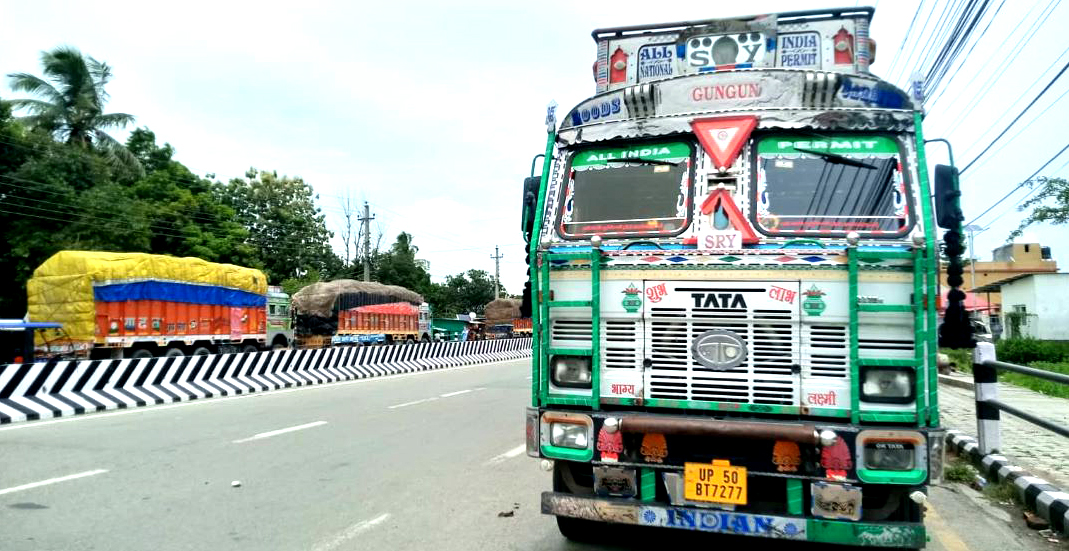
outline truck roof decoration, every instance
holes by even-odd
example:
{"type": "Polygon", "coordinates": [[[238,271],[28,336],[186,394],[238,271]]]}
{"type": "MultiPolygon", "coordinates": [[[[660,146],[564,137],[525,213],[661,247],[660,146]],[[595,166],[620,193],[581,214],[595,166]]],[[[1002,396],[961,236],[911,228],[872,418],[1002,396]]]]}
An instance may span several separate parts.
{"type": "Polygon", "coordinates": [[[789,12],[724,19],[715,19],[599,29],[592,33],[598,48],[594,74],[598,93],[661,79],[726,70],[749,68],[784,68],[818,70],[857,74],[868,73],[875,46],[867,34],[874,8],[860,7],[789,12]]]}

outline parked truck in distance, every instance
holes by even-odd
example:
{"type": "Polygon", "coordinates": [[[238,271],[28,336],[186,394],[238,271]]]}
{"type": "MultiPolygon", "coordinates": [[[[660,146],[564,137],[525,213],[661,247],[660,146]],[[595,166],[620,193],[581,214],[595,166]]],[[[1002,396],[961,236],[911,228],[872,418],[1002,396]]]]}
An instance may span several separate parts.
{"type": "MultiPolygon", "coordinates": [[[[80,251],[62,251],[52,256],[36,269],[27,284],[29,319],[36,322],[58,322],[71,343],[66,355],[99,358],[174,356],[256,351],[275,346],[287,346],[289,341],[282,326],[268,338],[268,322],[283,310],[288,317],[288,297],[279,290],[270,297],[276,314],[269,316],[267,278],[261,271],[227,264],[212,263],[198,258],[180,258],[153,254],[80,251]]],[[[50,335],[38,335],[40,340],[49,340],[50,335]]]]}
{"type": "MultiPolygon", "coordinates": [[[[338,330],[331,340],[332,344],[385,344],[402,343],[411,344],[421,339],[420,309],[406,302],[396,302],[361,306],[339,311],[338,330]]],[[[421,333],[427,335],[426,328],[421,333]]]]}
{"type": "Polygon", "coordinates": [[[335,345],[363,345],[429,342],[433,339],[430,308],[419,294],[401,287],[377,283],[343,279],[311,284],[294,293],[293,308],[295,313],[297,346],[301,348],[318,348],[335,345]]]}

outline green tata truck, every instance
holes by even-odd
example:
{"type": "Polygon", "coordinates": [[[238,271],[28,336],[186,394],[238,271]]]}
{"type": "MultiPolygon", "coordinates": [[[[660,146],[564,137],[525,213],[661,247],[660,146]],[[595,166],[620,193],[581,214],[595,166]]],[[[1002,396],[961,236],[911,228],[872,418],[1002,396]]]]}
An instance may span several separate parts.
{"type": "Polygon", "coordinates": [[[944,432],[939,419],[936,360],[939,245],[937,220],[960,238],[960,217],[951,216],[957,182],[952,166],[940,166],[932,187],[925,157],[921,99],[870,73],[876,46],[868,34],[873,8],[846,8],[596,30],[595,95],[558,117],[553,103],[547,114],[547,141],[540,174],[525,180],[523,226],[531,270],[525,305],[533,319],[532,397],[526,412],[527,452],[553,473],[552,489],[542,494],[541,506],[567,538],[594,540],[608,524],[628,524],[839,544],[921,548],[927,541],[923,518],[927,487],[942,477],[944,432]]]}

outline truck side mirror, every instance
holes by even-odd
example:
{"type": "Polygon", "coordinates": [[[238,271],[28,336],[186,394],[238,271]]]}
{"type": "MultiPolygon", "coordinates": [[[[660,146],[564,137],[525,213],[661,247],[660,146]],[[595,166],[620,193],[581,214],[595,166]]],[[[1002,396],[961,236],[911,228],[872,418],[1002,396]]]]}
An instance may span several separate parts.
{"type": "Polygon", "coordinates": [[[530,234],[533,230],[537,197],[541,181],[541,176],[532,176],[524,179],[523,187],[522,208],[522,214],[521,218],[522,224],[521,229],[525,236],[530,234]]]}
{"type": "Polygon", "coordinates": [[[935,204],[937,223],[941,228],[957,230],[964,218],[959,201],[961,193],[958,187],[958,172],[955,167],[947,165],[936,165],[935,170],[934,200],[935,204]]]}

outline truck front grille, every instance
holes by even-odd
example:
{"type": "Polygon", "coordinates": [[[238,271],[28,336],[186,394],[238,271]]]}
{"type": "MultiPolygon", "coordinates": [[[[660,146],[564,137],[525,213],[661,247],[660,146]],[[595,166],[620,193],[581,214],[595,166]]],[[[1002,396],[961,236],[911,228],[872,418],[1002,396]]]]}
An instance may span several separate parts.
{"type": "MultiPolygon", "coordinates": [[[[647,351],[652,364],[646,371],[646,387],[650,398],[780,405],[798,404],[798,368],[799,360],[798,315],[796,310],[771,304],[761,284],[748,284],[739,290],[747,293],[745,308],[697,308],[687,300],[674,301],[676,304],[647,308],[647,351]],[[708,368],[695,361],[691,344],[701,334],[712,329],[723,329],[733,331],[746,342],[748,349],[747,359],[738,367],[721,371],[708,368]]],[[[686,289],[673,289],[681,294],[691,291],[695,284],[688,281],[686,289]]]]}

